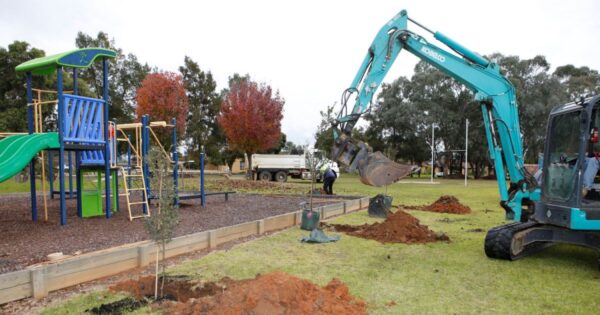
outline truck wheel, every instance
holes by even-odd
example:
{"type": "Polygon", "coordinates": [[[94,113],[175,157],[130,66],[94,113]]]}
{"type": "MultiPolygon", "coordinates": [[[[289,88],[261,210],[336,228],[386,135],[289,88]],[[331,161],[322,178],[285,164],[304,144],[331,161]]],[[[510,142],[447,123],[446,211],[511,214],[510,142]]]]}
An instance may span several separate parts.
{"type": "Polygon", "coordinates": [[[272,174],[268,171],[260,171],[258,179],[261,181],[271,181],[272,179],[272,174]]]}
{"type": "Polygon", "coordinates": [[[288,177],[286,172],[284,171],[278,171],[275,176],[275,180],[278,182],[286,182],[288,177]]]}

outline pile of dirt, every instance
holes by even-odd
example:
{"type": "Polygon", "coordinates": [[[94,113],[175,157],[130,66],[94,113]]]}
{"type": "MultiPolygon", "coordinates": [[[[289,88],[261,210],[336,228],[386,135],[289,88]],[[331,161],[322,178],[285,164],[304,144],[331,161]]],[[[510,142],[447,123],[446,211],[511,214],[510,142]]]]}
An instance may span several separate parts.
{"type": "MultiPolygon", "coordinates": [[[[367,314],[366,304],[361,300],[350,295],[347,286],[339,280],[334,278],[327,286],[321,287],[309,281],[281,272],[274,272],[256,276],[254,279],[241,280],[237,281],[227,278],[215,283],[211,282],[201,283],[184,280],[169,280],[165,286],[165,294],[170,301],[164,301],[153,306],[169,314],[367,314]]],[[[130,292],[137,298],[154,295],[154,277],[145,277],[137,281],[131,280],[123,282],[111,288],[113,290],[130,292]]]]}
{"type": "Polygon", "coordinates": [[[466,214],[471,212],[471,210],[468,206],[462,205],[456,197],[447,195],[445,195],[440,197],[440,198],[430,205],[423,207],[422,210],[434,212],[446,213],[459,214],[466,214]]]}
{"type": "Polygon", "coordinates": [[[326,227],[332,228],[340,232],[344,232],[350,235],[378,241],[382,243],[423,243],[439,241],[449,241],[449,238],[443,233],[436,233],[432,231],[426,226],[420,224],[418,219],[401,210],[399,210],[394,213],[389,215],[386,220],[380,223],[366,224],[358,226],[335,224],[322,224],[326,227]]]}

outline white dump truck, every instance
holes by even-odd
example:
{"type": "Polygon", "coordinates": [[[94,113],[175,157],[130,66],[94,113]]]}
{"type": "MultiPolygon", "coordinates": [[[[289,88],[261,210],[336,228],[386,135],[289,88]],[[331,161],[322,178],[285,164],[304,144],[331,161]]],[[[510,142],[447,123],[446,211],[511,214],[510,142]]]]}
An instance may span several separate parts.
{"type": "Polygon", "coordinates": [[[292,178],[304,178],[306,173],[310,179],[310,170],[307,166],[305,154],[299,155],[267,154],[254,154],[252,157],[252,170],[257,180],[268,181],[274,181],[283,182],[287,181],[288,176],[292,176],[292,178]]]}
{"type": "MultiPolygon", "coordinates": [[[[293,178],[304,179],[310,180],[311,176],[309,164],[306,155],[302,154],[298,155],[272,154],[252,154],[252,172],[256,175],[253,177],[257,180],[270,181],[286,182],[289,175],[293,178]]],[[[317,177],[316,175],[317,181],[320,181],[320,169],[324,162],[332,165],[334,170],[339,174],[339,170],[336,163],[328,160],[320,159],[316,166],[317,177]]]]}

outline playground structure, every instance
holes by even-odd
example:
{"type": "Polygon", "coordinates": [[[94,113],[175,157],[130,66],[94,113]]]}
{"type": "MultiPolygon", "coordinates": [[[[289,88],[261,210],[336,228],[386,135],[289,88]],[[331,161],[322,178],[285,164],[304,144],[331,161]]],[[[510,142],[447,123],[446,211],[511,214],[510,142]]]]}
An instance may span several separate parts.
{"type": "MultiPolygon", "coordinates": [[[[12,166],[2,168],[0,182],[13,176],[29,164],[32,221],[38,221],[35,167],[36,155],[44,150],[58,152],[60,199],[60,225],[66,225],[65,152],[75,152],[76,171],[79,175],[82,169],[94,170],[105,173],[105,183],[110,183],[113,162],[109,134],[108,108],[109,104],[108,91],[108,60],[116,57],[116,51],[99,48],[85,48],[31,60],[17,66],[16,71],[26,73],[28,134],[9,136],[0,142],[0,150],[4,163],[12,166]],[[102,61],[102,99],[78,96],[78,69],[90,67],[98,58],[102,61]],[[37,101],[33,103],[33,75],[49,75],[56,73],[57,80],[56,101],[41,102],[40,94],[47,91],[37,91],[38,95],[37,101]],[[41,107],[45,104],[57,104],[57,130],[53,132],[43,132],[42,127],[41,107]],[[72,68],[73,88],[72,94],[67,94],[64,88],[64,68],[72,68]]],[[[111,198],[111,185],[105,185],[105,214],[108,219],[112,215],[111,198]]],[[[82,201],[81,194],[77,195],[77,214],[82,217],[82,201]]],[[[81,191],[81,176],[77,176],[77,189],[81,191]]]]}
{"type": "MultiPolygon", "coordinates": [[[[149,116],[143,115],[140,122],[125,124],[117,124],[115,128],[117,133],[116,140],[127,144],[127,157],[126,162],[118,165],[124,180],[125,193],[119,196],[126,196],[130,220],[149,215],[149,201],[158,197],[153,192],[149,180],[151,174],[147,162],[147,158],[152,146],[161,152],[173,167],[170,171],[172,172],[175,192],[174,204],[179,205],[180,200],[200,199],[201,208],[206,206],[206,196],[215,195],[224,195],[227,202],[229,195],[235,193],[234,191],[212,192],[205,192],[205,153],[203,147],[200,152],[199,191],[179,191],[179,177],[181,171],[176,144],[172,146],[169,154],[155,132],[154,128],[171,128],[172,143],[177,144],[176,119],[172,117],[170,125],[164,121],[150,121],[149,116]],[[136,205],[142,205],[143,214],[138,216],[133,215],[132,207],[136,205]],[[137,200],[132,200],[136,192],[140,192],[137,200]]],[[[113,152],[118,152],[116,146],[113,152]]]]}
{"type": "Polygon", "coordinates": [[[179,199],[201,199],[201,207],[206,205],[206,195],[224,194],[226,201],[232,192],[222,192],[204,193],[204,152],[201,153],[200,192],[178,193],[179,168],[175,119],[169,124],[163,121],[151,122],[147,115],[141,117],[140,122],[124,124],[116,124],[109,120],[108,109],[109,104],[108,89],[108,61],[117,55],[114,51],[98,48],[85,48],[31,60],[17,66],[16,71],[26,73],[28,133],[0,133],[0,137],[6,137],[0,141],[0,182],[13,177],[29,165],[29,172],[32,221],[38,221],[35,165],[38,154],[41,154],[41,182],[44,205],[44,220],[48,220],[47,197],[53,199],[58,194],[60,201],[60,224],[65,225],[67,221],[66,198],[77,198],[77,214],[80,218],[103,215],[109,219],[114,211],[119,211],[119,197],[126,197],[129,220],[150,215],[149,201],[155,198],[150,186],[150,172],[146,161],[153,141],[171,163],[175,189],[175,204],[179,204],[179,199]],[[102,63],[102,99],[78,96],[78,69],[90,67],[99,58],[102,63]],[[34,89],[32,75],[50,75],[54,73],[57,77],[57,91],[34,89]],[[56,106],[58,130],[52,131],[43,130],[43,106],[56,106]],[[172,128],[172,139],[173,145],[169,155],[153,128],[172,128]],[[73,91],[64,90],[64,68],[72,68],[73,91]],[[127,143],[127,161],[119,163],[119,143],[127,143]],[[58,190],[55,190],[54,167],[55,155],[58,155],[58,190]],[[119,194],[119,173],[123,179],[124,192],[119,194]],[[55,100],[43,100],[42,95],[56,95],[55,100]],[[141,213],[135,214],[132,206],[141,206],[141,213]],[[96,181],[85,180],[92,175],[96,181]],[[49,180],[49,192],[45,187],[49,180]],[[48,168],[45,163],[47,157],[48,168]]]}
{"type": "MultiPolygon", "coordinates": [[[[123,182],[125,190],[124,196],[126,197],[129,219],[141,218],[150,214],[149,203],[150,199],[156,198],[152,192],[149,180],[150,176],[150,172],[147,159],[151,146],[151,135],[156,143],[156,146],[173,166],[172,170],[175,189],[175,194],[177,197],[178,177],[178,154],[176,148],[177,139],[176,130],[176,121],[173,117],[171,125],[163,121],[150,122],[148,114],[141,117],[141,122],[125,124],[118,124],[115,129],[118,134],[116,137],[117,142],[124,142],[127,146],[127,155],[126,164],[120,166],[121,173],[123,174],[123,182]],[[172,128],[172,146],[171,155],[166,151],[153,128],[172,128]],[[135,216],[132,211],[132,206],[142,206],[142,214],[135,216]],[[133,199],[137,196],[137,200],[133,199]]],[[[174,203],[178,203],[177,198],[175,198],[174,203]]]]}

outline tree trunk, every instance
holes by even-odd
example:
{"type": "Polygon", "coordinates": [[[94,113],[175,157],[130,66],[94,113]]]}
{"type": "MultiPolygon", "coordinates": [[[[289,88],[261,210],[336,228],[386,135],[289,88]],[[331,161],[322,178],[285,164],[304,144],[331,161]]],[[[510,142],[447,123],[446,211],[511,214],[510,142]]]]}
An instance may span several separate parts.
{"type": "Polygon", "coordinates": [[[162,253],[161,276],[161,297],[164,297],[164,291],[165,277],[165,273],[166,267],[164,262],[166,257],[166,242],[164,239],[161,243],[162,253]]]}
{"type": "Polygon", "coordinates": [[[155,290],[154,295],[156,301],[158,298],[158,279],[159,273],[158,275],[159,263],[159,246],[157,246],[156,251],[156,257],[155,276],[155,290]]]}
{"type": "Polygon", "coordinates": [[[226,161],[228,167],[230,172],[231,173],[233,169],[233,165],[234,165],[236,159],[230,159],[226,161]]]}
{"type": "Polygon", "coordinates": [[[251,180],[253,179],[253,175],[252,170],[253,172],[252,161],[252,153],[248,152],[246,152],[247,165],[246,178],[246,179],[251,180]]]}

